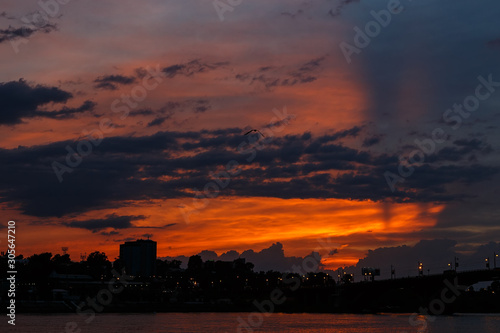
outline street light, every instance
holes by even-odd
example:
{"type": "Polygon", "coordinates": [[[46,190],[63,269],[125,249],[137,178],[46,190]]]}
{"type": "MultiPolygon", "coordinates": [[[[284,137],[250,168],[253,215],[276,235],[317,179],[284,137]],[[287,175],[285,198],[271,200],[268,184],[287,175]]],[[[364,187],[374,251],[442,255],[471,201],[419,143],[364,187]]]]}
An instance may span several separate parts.
{"type": "Polygon", "coordinates": [[[418,262],[419,276],[423,276],[423,264],[422,262],[418,262]]]}
{"type": "Polygon", "coordinates": [[[488,269],[490,269],[489,257],[485,259],[486,267],[488,269]]]}
{"type": "Polygon", "coordinates": [[[499,255],[494,252],[494,257],[493,255],[494,263],[494,268],[497,268],[496,263],[496,259],[499,255]]]}

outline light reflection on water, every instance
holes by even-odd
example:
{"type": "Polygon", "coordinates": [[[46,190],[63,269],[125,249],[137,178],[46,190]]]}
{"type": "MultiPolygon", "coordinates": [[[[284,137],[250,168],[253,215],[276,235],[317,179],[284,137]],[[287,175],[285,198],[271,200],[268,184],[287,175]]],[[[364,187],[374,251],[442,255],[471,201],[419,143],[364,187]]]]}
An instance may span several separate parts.
{"type": "MultiPolygon", "coordinates": [[[[416,333],[421,326],[410,326],[409,314],[365,315],[337,314],[273,314],[268,317],[255,313],[161,313],[157,314],[98,314],[93,321],[87,324],[84,317],[76,315],[17,315],[15,328],[9,325],[8,332],[37,333],[64,333],[66,323],[75,322],[78,326],[73,332],[77,333],[80,328],[82,333],[143,332],[153,333],[172,332],[286,332],[303,333],[307,332],[322,333],[328,332],[351,333],[358,332],[381,333],[416,333]],[[246,329],[241,321],[249,323],[246,329]]],[[[439,333],[467,332],[496,333],[500,332],[500,315],[459,315],[457,316],[435,317],[433,321],[427,321],[428,329],[420,332],[439,333]]],[[[0,326],[5,328],[6,320],[0,326]]]]}

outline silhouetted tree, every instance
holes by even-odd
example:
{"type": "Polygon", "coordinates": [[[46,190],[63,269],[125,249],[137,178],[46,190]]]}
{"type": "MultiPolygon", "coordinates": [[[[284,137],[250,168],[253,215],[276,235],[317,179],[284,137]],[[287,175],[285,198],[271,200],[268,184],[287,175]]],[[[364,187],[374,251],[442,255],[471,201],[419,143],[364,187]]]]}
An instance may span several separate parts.
{"type": "Polygon", "coordinates": [[[51,260],[52,254],[48,252],[45,253],[35,254],[28,258],[27,270],[35,277],[43,278],[47,276],[53,271],[54,265],[51,260]]]}
{"type": "Polygon", "coordinates": [[[91,266],[95,266],[104,265],[109,262],[107,257],[105,253],[103,252],[95,251],[95,252],[90,253],[86,260],[88,265],[91,266]]]}
{"type": "Polygon", "coordinates": [[[107,258],[106,254],[103,252],[95,251],[90,254],[87,258],[86,263],[89,272],[94,278],[99,279],[106,277],[110,273],[111,265],[107,258]]]}
{"type": "Polygon", "coordinates": [[[28,258],[28,261],[25,267],[25,271],[26,273],[24,278],[26,282],[34,283],[38,292],[38,296],[42,299],[50,299],[51,294],[50,293],[51,288],[49,284],[49,275],[54,269],[54,264],[51,260],[52,254],[48,252],[45,253],[35,254],[28,258]]]}
{"type": "Polygon", "coordinates": [[[118,272],[122,272],[123,268],[124,270],[124,265],[122,260],[120,259],[116,259],[113,263],[112,265],[113,269],[117,271],[118,272]]]}
{"type": "Polygon", "coordinates": [[[194,255],[190,257],[188,263],[188,270],[196,271],[200,271],[202,269],[203,263],[201,256],[197,255],[194,255]]]}
{"type": "Polygon", "coordinates": [[[173,269],[180,269],[180,267],[182,263],[180,260],[171,260],[173,261],[169,261],[165,262],[167,263],[168,268],[173,269]]]}
{"type": "Polygon", "coordinates": [[[61,254],[57,254],[52,257],[51,261],[57,266],[68,264],[71,264],[71,260],[69,254],[59,255],[61,254]]]}

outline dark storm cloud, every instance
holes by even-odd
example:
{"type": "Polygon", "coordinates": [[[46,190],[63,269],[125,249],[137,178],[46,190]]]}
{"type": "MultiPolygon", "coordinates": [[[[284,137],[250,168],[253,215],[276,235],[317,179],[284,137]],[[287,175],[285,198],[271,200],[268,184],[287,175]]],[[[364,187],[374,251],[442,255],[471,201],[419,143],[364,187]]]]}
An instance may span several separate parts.
{"type": "Polygon", "coordinates": [[[128,85],[132,84],[136,82],[136,78],[135,77],[119,75],[104,75],[106,76],[101,76],[94,80],[95,84],[96,83],[95,87],[98,88],[112,90],[116,90],[117,88],[116,84],[117,85],[128,85]]]}
{"type": "MultiPolygon", "coordinates": [[[[253,147],[241,128],[231,128],[211,131],[205,130],[198,132],[159,132],[153,135],[138,137],[106,137],[83,162],[70,173],[64,174],[64,181],[59,184],[52,168],[54,160],[65,165],[68,152],[66,146],[75,147],[79,142],[67,141],[32,147],[20,147],[13,149],[0,149],[0,159],[7,162],[0,165],[1,202],[15,202],[25,214],[37,216],[59,216],[101,208],[118,208],[127,200],[141,200],[191,197],[192,188],[202,189],[212,178],[211,174],[232,160],[249,167],[231,179],[230,185],[224,191],[225,195],[289,198],[334,198],[381,201],[387,199],[399,202],[445,202],[467,198],[470,194],[449,190],[447,186],[453,184],[471,185],[489,179],[499,172],[497,168],[480,165],[465,166],[457,164],[425,164],[417,168],[414,174],[403,183],[399,191],[392,194],[383,175],[386,170],[397,169],[398,157],[385,154],[377,154],[349,147],[341,143],[341,139],[359,135],[359,128],[343,130],[325,136],[315,137],[308,133],[273,138],[268,143],[253,147]],[[158,180],[166,175],[169,180],[158,180]],[[185,151],[193,152],[186,156],[185,151]]],[[[457,140],[455,145],[468,146],[482,146],[473,140],[463,141],[457,140]]]]}
{"type": "Polygon", "coordinates": [[[151,127],[158,126],[162,125],[164,122],[170,118],[170,116],[165,116],[167,117],[158,117],[153,120],[147,124],[147,127],[151,127]]]}
{"type": "Polygon", "coordinates": [[[175,114],[178,113],[188,112],[189,111],[195,113],[202,113],[207,111],[211,109],[211,105],[209,101],[205,99],[184,99],[186,100],[175,101],[171,101],[167,102],[164,106],[158,109],[154,110],[150,108],[142,109],[137,110],[130,113],[131,116],[146,116],[155,115],[156,117],[147,124],[147,127],[153,127],[162,125],[168,120],[172,119],[175,114]]]}
{"type": "Polygon", "coordinates": [[[108,232],[101,232],[100,234],[104,236],[115,236],[120,235],[120,232],[115,231],[112,231],[108,232]]]}
{"type": "MultiPolygon", "coordinates": [[[[292,272],[297,267],[301,267],[306,259],[311,257],[313,259],[309,262],[319,262],[318,258],[321,258],[320,253],[314,252],[304,257],[288,256],[285,255],[282,243],[278,242],[268,247],[263,249],[260,251],[255,251],[252,249],[247,250],[240,253],[234,250],[227,251],[219,256],[216,252],[209,250],[204,250],[197,254],[202,258],[203,261],[211,260],[215,261],[219,260],[224,261],[232,261],[239,258],[244,258],[248,262],[254,264],[254,271],[269,271],[271,270],[283,272],[292,272]]],[[[189,257],[185,256],[178,256],[176,257],[163,257],[162,260],[178,260],[182,262],[182,267],[187,268],[189,257]]]]}
{"type": "Polygon", "coordinates": [[[126,237],[128,238],[120,239],[116,239],[112,241],[116,242],[120,242],[121,243],[133,241],[137,240],[136,238],[132,237],[126,237]]]}
{"type": "Polygon", "coordinates": [[[456,145],[460,147],[464,147],[461,149],[465,149],[468,151],[476,150],[481,151],[487,152],[488,153],[492,151],[492,149],[491,145],[485,143],[480,140],[476,139],[469,140],[467,139],[459,139],[452,142],[456,145]]]}
{"type": "Polygon", "coordinates": [[[298,68],[297,72],[312,72],[320,68],[321,64],[325,59],[325,57],[320,57],[311,60],[303,64],[298,68]]]}
{"type": "Polygon", "coordinates": [[[333,17],[335,18],[338,16],[340,16],[344,8],[348,5],[352,3],[356,3],[360,1],[361,0],[340,0],[335,8],[330,9],[329,13],[328,14],[333,17]]]}
{"type": "Polygon", "coordinates": [[[471,239],[474,237],[477,232],[482,232],[484,231],[474,228],[474,226],[487,226],[493,229],[487,231],[492,239],[499,239],[500,233],[498,230],[498,222],[500,219],[500,208],[493,198],[497,195],[495,193],[487,192],[487,193],[471,200],[448,204],[440,213],[436,227],[441,228],[455,228],[459,226],[472,226],[472,228],[468,228],[467,233],[463,238],[467,237],[471,239]]]}
{"type": "Polygon", "coordinates": [[[309,146],[306,151],[311,154],[310,161],[318,161],[322,162],[335,160],[338,161],[356,162],[366,164],[371,161],[371,157],[368,152],[360,151],[342,145],[336,144],[325,144],[320,146],[315,145],[313,146],[309,146]]]}
{"type": "Polygon", "coordinates": [[[211,107],[208,100],[203,99],[199,99],[197,100],[191,100],[192,106],[192,110],[196,113],[201,113],[205,112],[211,108],[211,107]]]}
{"type": "Polygon", "coordinates": [[[291,70],[286,68],[266,67],[261,67],[254,73],[240,73],[235,75],[236,79],[243,82],[248,82],[250,85],[255,84],[263,85],[267,90],[280,86],[291,86],[313,82],[317,79],[316,73],[318,72],[325,57],[319,57],[298,65],[296,68],[291,70]]]}
{"type": "Polygon", "coordinates": [[[177,64],[166,67],[162,70],[168,78],[173,78],[179,75],[190,77],[196,74],[200,73],[204,73],[226,66],[230,63],[226,62],[220,62],[212,63],[204,62],[200,59],[196,59],[182,64],[177,64]]]}
{"type": "Polygon", "coordinates": [[[69,227],[76,228],[86,229],[91,231],[95,233],[103,229],[111,228],[116,230],[121,229],[126,229],[135,227],[131,222],[139,220],[144,220],[146,217],[142,215],[136,216],[119,216],[115,214],[107,215],[105,219],[94,219],[82,221],[75,221],[65,222],[62,224],[69,227]]]}
{"type": "MultiPolygon", "coordinates": [[[[79,221],[75,221],[63,222],[62,224],[68,227],[84,229],[89,230],[95,233],[108,228],[116,230],[137,228],[135,229],[165,229],[177,225],[176,223],[173,223],[162,226],[138,226],[132,223],[133,222],[147,219],[147,217],[143,215],[123,216],[119,216],[115,214],[109,214],[103,219],[94,219],[79,221]]],[[[120,234],[116,231],[112,231],[108,232],[102,232],[99,234],[106,236],[112,236],[120,234]]]]}
{"type": "Polygon", "coordinates": [[[141,109],[130,112],[129,116],[137,116],[160,115],[166,115],[171,116],[178,110],[187,103],[185,102],[187,101],[177,102],[170,101],[166,103],[165,104],[165,105],[158,109],[154,110],[150,108],[141,109]]]}
{"type": "Polygon", "coordinates": [[[365,138],[363,141],[362,147],[370,147],[379,144],[383,137],[384,136],[371,136],[373,137],[365,138]]]}
{"type": "Polygon", "coordinates": [[[49,103],[63,103],[72,98],[72,94],[55,87],[47,87],[39,85],[32,87],[25,80],[21,79],[18,81],[12,81],[4,83],[0,83],[0,100],[2,100],[2,112],[0,115],[0,124],[13,124],[20,123],[22,118],[36,117],[35,113],[38,107],[49,103]]]}
{"type": "Polygon", "coordinates": [[[169,152],[177,152],[182,149],[177,140],[182,139],[196,140],[202,136],[223,135],[234,132],[234,129],[225,130],[194,132],[161,132],[151,136],[135,138],[129,137],[114,137],[104,139],[100,146],[61,184],[54,186],[55,175],[51,166],[54,160],[64,164],[67,153],[66,146],[75,147],[78,142],[64,141],[41,146],[0,149],[0,160],[9,162],[0,164],[1,202],[12,201],[20,202],[24,213],[39,216],[62,216],[76,211],[81,212],[97,207],[118,206],[120,200],[154,197],[161,198],[184,196],[183,189],[195,186],[203,186],[207,179],[200,175],[182,180],[173,186],[151,179],[142,180],[134,178],[140,174],[139,169],[145,167],[144,176],[148,177],[169,174],[177,175],[175,170],[203,168],[203,163],[207,163],[205,169],[220,162],[220,158],[233,158],[236,154],[223,156],[218,153],[212,156],[206,154],[189,158],[169,159],[169,152]]]}
{"type": "MultiPolygon", "coordinates": [[[[347,273],[353,273],[359,277],[363,267],[379,268],[381,272],[380,279],[389,279],[391,274],[391,266],[395,269],[396,277],[414,276],[418,274],[418,262],[422,262],[425,273],[437,274],[449,269],[448,263],[453,263],[456,256],[459,264],[458,270],[479,269],[484,269],[484,258],[489,257],[500,248],[500,243],[491,242],[484,244],[464,247],[459,245],[457,241],[447,238],[439,239],[424,239],[419,241],[414,245],[404,245],[388,247],[380,247],[368,251],[364,258],[360,259],[356,265],[344,267],[347,273]]],[[[216,252],[209,250],[204,250],[197,254],[204,260],[214,260],[232,261],[239,258],[244,258],[255,265],[254,271],[265,271],[272,270],[284,272],[293,271],[293,267],[301,267],[307,257],[312,257],[312,262],[318,262],[317,258],[338,255],[342,255],[342,250],[325,248],[320,251],[328,250],[327,254],[314,252],[309,255],[302,257],[287,257],[284,253],[283,245],[278,242],[260,251],[255,251],[251,249],[241,252],[230,250],[218,256],[216,252]]],[[[163,257],[162,260],[180,260],[183,268],[187,268],[189,257],[185,256],[163,257]]],[[[394,235],[394,237],[407,235],[394,235]]],[[[317,267],[322,270],[322,266],[317,267]]]]}
{"type": "Polygon", "coordinates": [[[11,41],[21,38],[27,38],[38,32],[47,33],[57,30],[57,26],[54,24],[47,24],[42,27],[26,26],[18,27],[14,27],[10,26],[6,29],[0,29],[0,44],[4,42],[11,41]]]}
{"type": "Polygon", "coordinates": [[[295,9],[290,9],[286,11],[281,12],[282,17],[283,16],[291,18],[289,19],[294,19],[307,15],[308,19],[311,19],[311,11],[310,11],[314,6],[313,2],[308,1],[304,1],[298,4],[295,4],[292,2],[288,5],[286,7],[294,6],[300,7],[295,9]]]}
{"type": "Polygon", "coordinates": [[[134,110],[129,113],[129,116],[147,116],[157,114],[150,108],[141,108],[143,109],[134,110]]]}
{"type": "Polygon", "coordinates": [[[417,263],[422,261],[424,273],[436,274],[440,273],[453,267],[455,256],[459,265],[458,270],[485,269],[484,258],[489,257],[500,248],[500,243],[492,242],[467,248],[461,248],[457,246],[458,242],[452,239],[430,239],[428,240],[421,240],[413,246],[406,245],[390,247],[381,247],[373,250],[369,250],[365,258],[359,260],[355,266],[350,266],[345,268],[348,273],[352,273],[359,275],[363,267],[369,267],[380,268],[381,272],[381,278],[389,278],[391,265],[395,269],[397,277],[414,276],[418,275],[418,268],[417,263]],[[447,265],[451,263],[451,267],[447,265]]]}
{"type": "Polygon", "coordinates": [[[94,110],[95,103],[91,101],[85,101],[80,107],[74,108],[64,107],[60,110],[56,111],[51,111],[41,110],[40,107],[52,103],[65,103],[74,96],[70,93],[55,87],[49,87],[41,85],[32,86],[22,79],[18,81],[12,81],[4,83],[0,83],[0,101],[2,101],[2,109],[0,115],[0,124],[13,125],[21,123],[23,119],[38,117],[43,117],[55,119],[65,119],[74,117],[76,114],[94,110]]]}
{"type": "Polygon", "coordinates": [[[429,156],[429,162],[444,161],[450,161],[457,162],[461,160],[465,160],[470,154],[475,152],[480,153],[486,155],[491,153],[493,149],[490,144],[485,143],[480,140],[476,139],[469,140],[465,139],[454,140],[453,144],[457,147],[452,146],[443,148],[435,154],[429,156]]]}
{"type": "Polygon", "coordinates": [[[343,138],[352,137],[356,137],[361,134],[362,128],[363,127],[357,126],[352,127],[352,128],[335,132],[334,134],[329,134],[323,135],[319,137],[315,140],[315,143],[320,145],[331,141],[335,141],[343,138]]]}
{"type": "Polygon", "coordinates": [[[500,172],[498,167],[485,166],[477,164],[464,166],[459,164],[453,165],[446,165],[438,166],[431,164],[425,164],[415,169],[414,174],[406,179],[405,186],[409,189],[436,189],[437,192],[444,185],[452,183],[461,183],[466,185],[487,180],[500,172]]]}
{"type": "Polygon", "coordinates": [[[89,111],[93,111],[97,103],[87,100],[80,107],[74,108],[64,107],[60,110],[56,111],[35,111],[34,114],[37,117],[42,117],[61,120],[66,119],[74,118],[75,114],[77,114],[89,111]]]}
{"type": "Polygon", "coordinates": [[[254,268],[255,271],[267,271],[272,270],[284,272],[292,272],[295,267],[301,267],[307,257],[313,257],[313,262],[319,263],[321,256],[317,253],[312,253],[305,257],[286,257],[284,253],[283,245],[278,242],[273,244],[269,247],[257,252],[253,250],[247,250],[241,253],[240,258],[245,258],[249,262],[254,263],[255,267],[254,268]]]}

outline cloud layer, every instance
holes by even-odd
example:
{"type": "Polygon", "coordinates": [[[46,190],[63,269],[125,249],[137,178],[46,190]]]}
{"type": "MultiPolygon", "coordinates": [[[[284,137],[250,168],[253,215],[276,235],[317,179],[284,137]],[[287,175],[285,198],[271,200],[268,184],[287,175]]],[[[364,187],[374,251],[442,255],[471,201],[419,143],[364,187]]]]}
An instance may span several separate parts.
{"type": "MultiPolygon", "coordinates": [[[[500,74],[497,70],[500,30],[497,17],[498,1],[486,0],[480,6],[467,0],[402,2],[397,11],[377,34],[364,32],[369,37],[348,63],[340,43],[356,44],[356,33],[377,21],[373,14],[387,10],[388,1],[245,1],[220,17],[210,1],[195,7],[185,2],[149,1],[147,6],[130,0],[97,3],[69,2],[37,25],[32,19],[43,10],[37,3],[7,1],[0,16],[0,200],[2,214],[28,223],[25,248],[32,252],[64,246],[61,235],[72,241],[74,253],[86,252],[90,246],[115,253],[117,242],[150,234],[160,241],[161,255],[180,255],[212,249],[218,253],[259,249],[246,254],[262,261],[259,251],[274,243],[269,255],[282,259],[309,255],[317,237],[333,237],[341,246],[328,265],[352,265],[370,248],[413,246],[421,240],[454,239],[461,249],[500,238],[496,193],[499,183],[500,74]],[[408,171],[408,160],[441,129],[445,137],[408,171]],[[475,96],[479,77],[490,78],[489,97],[480,100],[476,110],[464,112],[475,96]],[[387,171],[399,177],[394,192],[387,182],[387,171]],[[450,126],[443,115],[460,117],[460,127],[450,126]],[[227,165],[237,163],[236,171],[227,180],[227,165]],[[189,224],[181,214],[189,214],[189,224]]],[[[441,241],[440,251],[450,253],[451,245],[441,241]]]]}

